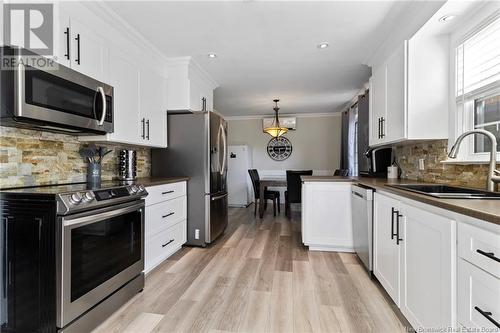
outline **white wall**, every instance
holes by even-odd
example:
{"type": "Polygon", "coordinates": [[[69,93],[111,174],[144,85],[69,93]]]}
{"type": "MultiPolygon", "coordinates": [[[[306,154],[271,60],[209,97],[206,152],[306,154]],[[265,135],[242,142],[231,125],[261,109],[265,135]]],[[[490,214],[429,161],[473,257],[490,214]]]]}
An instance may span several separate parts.
{"type": "Polygon", "coordinates": [[[229,118],[228,123],[228,141],[230,145],[247,145],[252,148],[253,162],[253,167],[265,174],[273,173],[282,174],[288,169],[313,169],[315,174],[330,174],[340,166],[341,126],[341,120],[340,113],[333,115],[313,117],[309,116],[303,117],[297,117],[296,131],[289,131],[285,136],[291,141],[293,149],[291,156],[286,161],[274,161],[268,155],[266,149],[270,136],[262,131],[262,119],[239,119],[229,118]]]}

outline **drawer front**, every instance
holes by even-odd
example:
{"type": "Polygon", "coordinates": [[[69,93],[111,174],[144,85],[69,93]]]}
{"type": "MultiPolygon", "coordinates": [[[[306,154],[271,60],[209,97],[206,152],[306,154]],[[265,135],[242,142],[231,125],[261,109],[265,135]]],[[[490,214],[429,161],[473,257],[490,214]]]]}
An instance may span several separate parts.
{"type": "Polygon", "coordinates": [[[177,197],[182,196],[186,194],[186,182],[185,181],[181,182],[173,183],[162,185],[153,186],[151,187],[147,187],[148,195],[145,200],[146,202],[146,206],[165,201],[173,199],[177,197]]]}
{"type": "Polygon", "coordinates": [[[494,322],[500,323],[500,280],[462,259],[459,259],[458,266],[458,322],[468,328],[485,328],[498,329],[494,322]]]}
{"type": "Polygon", "coordinates": [[[460,257],[481,268],[500,279],[500,234],[496,234],[492,232],[485,230],[463,223],[458,223],[458,252],[460,257]]]}
{"type": "Polygon", "coordinates": [[[146,272],[151,270],[173,254],[176,249],[186,242],[186,231],[187,227],[186,220],[185,220],[165,230],[145,240],[145,268],[146,272]]]}
{"type": "Polygon", "coordinates": [[[156,234],[168,228],[181,221],[186,219],[187,209],[187,196],[182,196],[177,198],[167,201],[154,204],[146,207],[145,214],[145,237],[147,238],[156,234]]]}

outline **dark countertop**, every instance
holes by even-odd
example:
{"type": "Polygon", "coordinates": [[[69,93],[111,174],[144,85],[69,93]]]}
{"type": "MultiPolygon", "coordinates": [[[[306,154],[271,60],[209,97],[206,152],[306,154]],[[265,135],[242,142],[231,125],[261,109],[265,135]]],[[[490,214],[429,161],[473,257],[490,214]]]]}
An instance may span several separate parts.
{"type": "Polygon", "coordinates": [[[147,187],[150,186],[162,185],[166,184],[179,182],[184,181],[188,181],[190,177],[143,177],[141,178],[137,178],[134,182],[134,183],[143,185],[147,187]]]}
{"type": "Polygon", "coordinates": [[[380,190],[391,193],[417,201],[468,216],[496,224],[500,225],[500,200],[464,199],[441,199],[396,188],[386,185],[411,184],[425,184],[425,182],[416,181],[404,179],[390,180],[382,178],[348,177],[328,176],[301,176],[303,182],[350,182],[372,188],[376,190],[380,190]]]}

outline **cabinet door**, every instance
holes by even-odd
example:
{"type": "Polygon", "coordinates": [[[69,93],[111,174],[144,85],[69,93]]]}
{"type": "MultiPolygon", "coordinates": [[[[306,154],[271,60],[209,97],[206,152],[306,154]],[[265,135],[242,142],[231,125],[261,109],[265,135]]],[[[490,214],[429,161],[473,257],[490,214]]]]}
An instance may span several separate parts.
{"type": "Polygon", "coordinates": [[[456,257],[455,222],[446,218],[406,204],[401,204],[401,211],[404,216],[399,222],[403,225],[401,235],[402,255],[401,308],[402,312],[415,329],[419,328],[454,327],[456,322],[456,316],[453,312],[454,291],[456,287],[455,268],[456,257]]]}
{"type": "Polygon", "coordinates": [[[56,61],[61,64],[65,66],[70,67],[71,51],[71,39],[70,18],[69,13],[66,11],[61,2],[57,2],[54,7],[54,55],[57,59],[56,61]]]}
{"type": "Polygon", "coordinates": [[[137,65],[125,57],[126,53],[118,49],[111,49],[111,55],[114,59],[110,64],[110,83],[114,88],[114,131],[110,136],[110,141],[114,141],[133,144],[138,144],[142,143],[142,126],[139,114],[139,71],[137,65]]]}
{"type": "Polygon", "coordinates": [[[392,299],[399,307],[400,295],[400,246],[396,244],[396,237],[394,235],[396,231],[395,226],[396,213],[392,213],[399,208],[399,202],[389,197],[376,193],[374,195],[374,210],[373,214],[374,222],[373,234],[374,242],[374,274],[392,299]]]}
{"type": "Polygon", "coordinates": [[[2,217],[0,229],[3,259],[0,264],[3,276],[2,283],[2,300],[1,323],[0,332],[49,332],[55,327],[56,307],[53,301],[56,292],[55,247],[55,226],[56,218],[52,213],[55,209],[55,205],[46,202],[42,203],[30,202],[28,210],[24,203],[20,204],[10,201],[1,203],[2,217]]]}
{"type": "Polygon", "coordinates": [[[328,183],[306,184],[303,187],[303,227],[304,233],[303,238],[304,244],[308,245],[311,250],[321,250],[344,251],[353,252],[353,238],[351,214],[351,184],[328,183]]]}
{"type": "Polygon", "coordinates": [[[395,53],[388,59],[387,64],[386,84],[387,110],[386,120],[384,124],[384,129],[386,133],[383,141],[388,142],[404,139],[406,135],[406,124],[405,120],[406,110],[406,63],[407,45],[406,41],[403,45],[399,47],[395,53]]]}
{"type": "Polygon", "coordinates": [[[102,38],[99,34],[90,29],[82,22],[72,16],[70,20],[72,37],[71,58],[71,67],[76,70],[97,80],[108,82],[106,68],[107,70],[108,54],[107,41],[102,38]]]}
{"type": "Polygon", "coordinates": [[[146,120],[146,131],[144,143],[151,146],[160,147],[167,147],[166,104],[166,81],[162,76],[149,69],[141,68],[140,72],[139,89],[140,110],[142,115],[146,120]]]}
{"type": "Polygon", "coordinates": [[[203,107],[202,103],[202,99],[204,96],[202,83],[197,80],[194,78],[190,78],[190,89],[189,93],[190,99],[189,97],[190,103],[190,110],[195,111],[201,111],[203,107]]]}
{"type": "Polygon", "coordinates": [[[370,112],[370,145],[381,143],[384,140],[381,136],[383,130],[381,121],[386,118],[386,66],[383,65],[375,70],[371,78],[370,100],[371,105],[370,112]]]}

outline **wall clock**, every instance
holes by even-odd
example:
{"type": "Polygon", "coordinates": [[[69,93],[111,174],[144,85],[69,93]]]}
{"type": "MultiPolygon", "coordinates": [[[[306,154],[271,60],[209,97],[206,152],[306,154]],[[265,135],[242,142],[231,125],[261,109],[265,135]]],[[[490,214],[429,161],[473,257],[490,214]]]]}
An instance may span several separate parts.
{"type": "Polygon", "coordinates": [[[287,159],[291,155],[292,151],[292,145],[290,141],[285,137],[281,136],[276,138],[272,138],[267,145],[267,153],[273,160],[278,161],[282,161],[287,159]]]}

